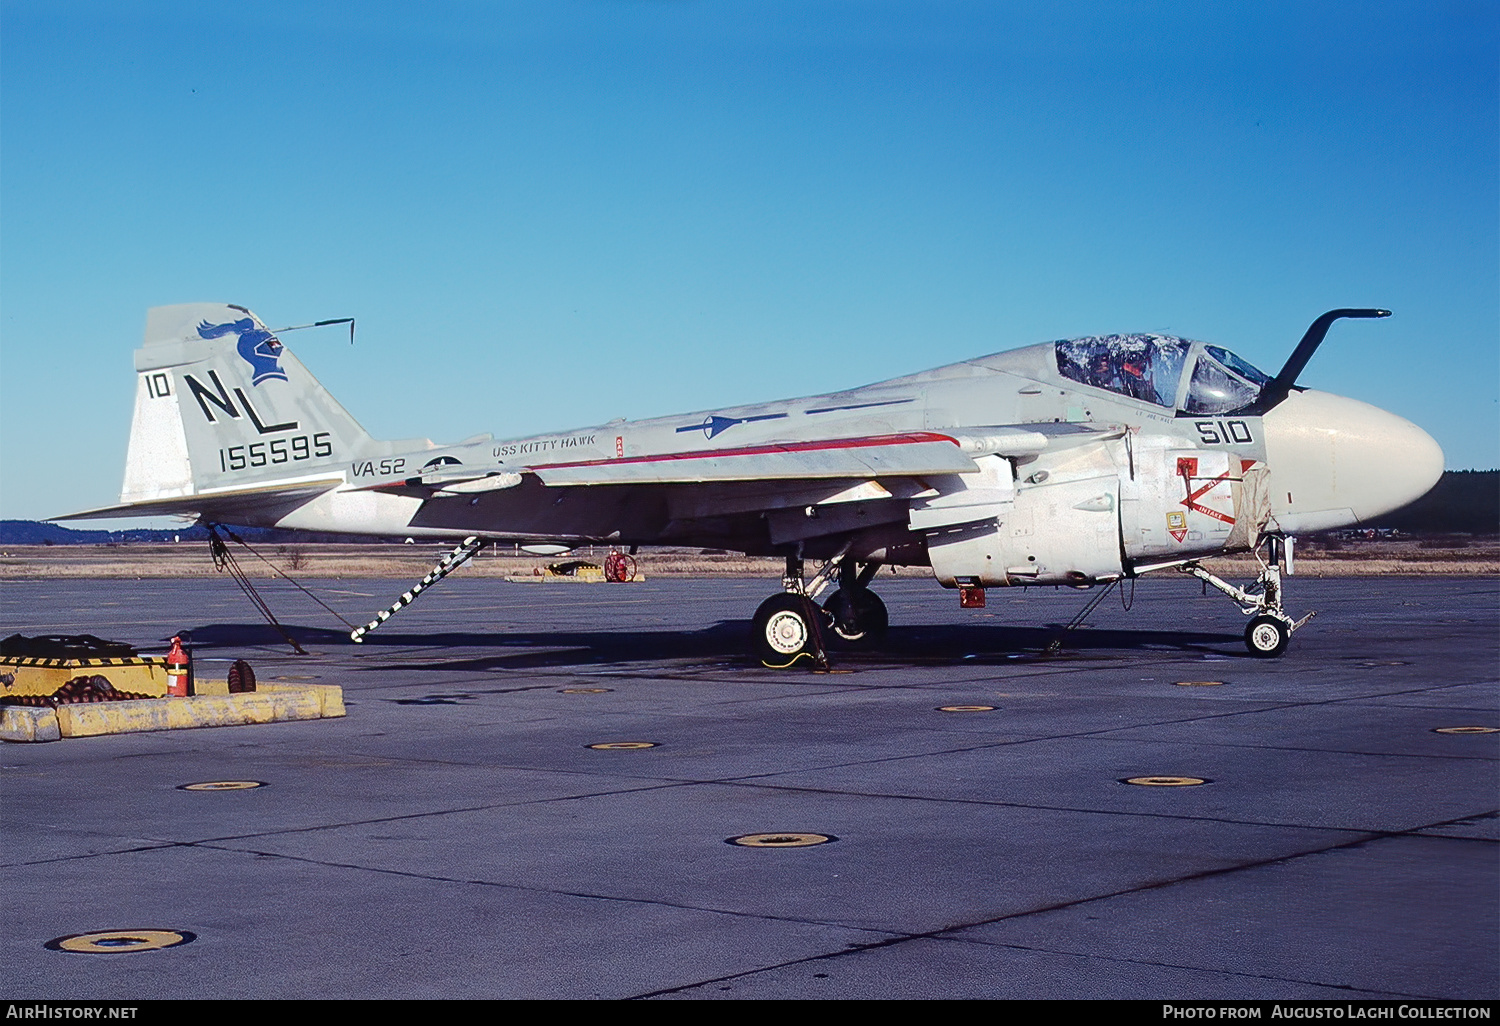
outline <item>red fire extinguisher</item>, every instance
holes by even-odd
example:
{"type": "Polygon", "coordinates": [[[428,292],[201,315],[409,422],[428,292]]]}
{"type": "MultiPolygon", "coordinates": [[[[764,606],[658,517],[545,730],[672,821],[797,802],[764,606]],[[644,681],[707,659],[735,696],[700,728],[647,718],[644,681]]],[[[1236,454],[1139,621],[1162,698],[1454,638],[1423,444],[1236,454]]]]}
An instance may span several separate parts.
{"type": "Polygon", "coordinates": [[[166,657],[166,665],[168,678],[167,697],[188,697],[189,693],[188,677],[189,665],[189,657],[182,647],[180,636],[174,636],[171,640],[171,648],[166,657]]]}

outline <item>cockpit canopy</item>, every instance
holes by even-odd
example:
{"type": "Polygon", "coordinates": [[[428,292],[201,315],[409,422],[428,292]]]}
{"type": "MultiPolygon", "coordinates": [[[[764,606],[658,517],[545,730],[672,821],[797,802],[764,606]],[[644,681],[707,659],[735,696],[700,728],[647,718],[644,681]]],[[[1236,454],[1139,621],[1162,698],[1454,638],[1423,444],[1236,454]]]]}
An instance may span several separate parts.
{"type": "Polygon", "coordinates": [[[1166,335],[1130,334],[1063,340],[1055,343],[1057,366],[1063,377],[1129,398],[1194,415],[1210,415],[1233,412],[1251,404],[1271,379],[1259,370],[1225,348],[1166,335]]]}

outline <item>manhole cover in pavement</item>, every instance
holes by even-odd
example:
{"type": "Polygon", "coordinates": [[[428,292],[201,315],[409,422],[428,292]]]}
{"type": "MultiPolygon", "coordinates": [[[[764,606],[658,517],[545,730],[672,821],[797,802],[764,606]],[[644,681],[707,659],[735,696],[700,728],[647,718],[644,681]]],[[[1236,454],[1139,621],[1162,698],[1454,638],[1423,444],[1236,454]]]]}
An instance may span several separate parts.
{"type": "Polygon", "coordinates": [[[197,937],[193,932],[155,929],[142,930],[128,930],[98,931],[65,936],[46,942],[45,948],[73,953],[105,954],[130,953],[168,948],[193,941],[197,937]]]}

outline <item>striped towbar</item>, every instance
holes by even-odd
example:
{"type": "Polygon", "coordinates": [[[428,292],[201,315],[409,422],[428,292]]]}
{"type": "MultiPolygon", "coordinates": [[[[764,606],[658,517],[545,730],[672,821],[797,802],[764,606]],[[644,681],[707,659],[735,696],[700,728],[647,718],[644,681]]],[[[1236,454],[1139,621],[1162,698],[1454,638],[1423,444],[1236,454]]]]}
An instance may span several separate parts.
{"type": "Polygon", "coordinates": [[[413,602],[424,590],[443,578],[467,561],[487,543],[472,535],[444,557],[431,571],[387,609],[383,610],[367,624],[350,631],[350,639],[356,643],[362,642],[364,636],[388,620],[396,613],[413,602]]]}

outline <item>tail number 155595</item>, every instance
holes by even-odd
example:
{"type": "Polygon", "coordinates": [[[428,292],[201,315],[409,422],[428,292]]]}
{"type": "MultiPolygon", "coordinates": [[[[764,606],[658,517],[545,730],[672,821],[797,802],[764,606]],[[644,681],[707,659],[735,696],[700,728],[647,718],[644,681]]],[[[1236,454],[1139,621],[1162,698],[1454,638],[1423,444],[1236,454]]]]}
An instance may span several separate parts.
{"type": "Polygon", "coordinates": [[[221,471],[230,472],[331,456],[333,451],[330,432],[319,432],[310,436],[299,435],[219,449],[221,471]]]}

